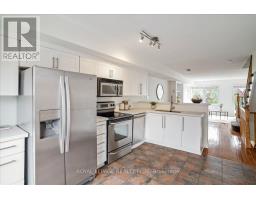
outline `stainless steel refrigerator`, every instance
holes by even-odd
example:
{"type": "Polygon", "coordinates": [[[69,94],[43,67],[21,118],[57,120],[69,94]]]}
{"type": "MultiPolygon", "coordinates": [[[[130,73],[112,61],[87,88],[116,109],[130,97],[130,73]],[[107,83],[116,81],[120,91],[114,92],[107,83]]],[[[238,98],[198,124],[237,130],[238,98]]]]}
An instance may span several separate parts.
{"type": "Polygon", "coordinates": [[[26,171],[28,184],[81,184],[93,178],[95,174],[97,158],[96,123],[96,91],[97,83],[96,76],[70,72],[47,68],[37,67],[32,67],[21,72],[20,79],[20,95],[18,99],[18,125],[30,134],[27,143],[27,162],[26,171]]]}

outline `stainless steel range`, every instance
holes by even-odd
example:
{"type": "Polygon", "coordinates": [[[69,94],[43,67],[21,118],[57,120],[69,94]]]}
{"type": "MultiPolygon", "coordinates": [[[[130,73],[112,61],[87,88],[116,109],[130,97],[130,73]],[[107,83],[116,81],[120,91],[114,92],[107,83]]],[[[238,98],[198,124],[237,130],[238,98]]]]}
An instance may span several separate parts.
{"type": "Polygon", "coordinates": [[[97,115],[100,116],[107,117],[108,119],[107,123],[108,147],[108,164],[127,154],[131,152],[132,142],[133,119],[133,115],[116,112],[114,112],[115,107],[115,103],[112,101],[108,101],[106,102],[98,102],[97,105],[97,115]]]}

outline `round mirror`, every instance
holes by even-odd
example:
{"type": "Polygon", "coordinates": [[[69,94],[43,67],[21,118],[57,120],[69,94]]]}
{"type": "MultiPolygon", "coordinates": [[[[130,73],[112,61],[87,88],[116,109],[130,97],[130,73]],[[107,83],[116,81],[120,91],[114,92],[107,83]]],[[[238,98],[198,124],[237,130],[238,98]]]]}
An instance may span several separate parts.
{"type": "Polygon", "coordinates": [[[162,85],[160,84],[158,84],[156,90],[156,95],[158,100],[161,100],[163,97],[164,93],[164,89],[162,85]]]}

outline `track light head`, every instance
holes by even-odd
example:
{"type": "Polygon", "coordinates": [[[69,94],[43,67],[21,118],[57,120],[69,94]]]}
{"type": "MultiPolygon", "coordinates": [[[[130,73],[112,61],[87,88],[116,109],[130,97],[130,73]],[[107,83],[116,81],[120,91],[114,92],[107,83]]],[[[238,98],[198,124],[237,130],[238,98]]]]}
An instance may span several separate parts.
{"type": "Polygon", "coordinates": [[[144,36],[141,34],[141,36],[139,40],[140,43],[143,43],[144,36]]]}
{"type": "Polygon", "coordinates": [[[153,47],[153,42],[154,41],[150,40],[149,46],[153,47]]]}

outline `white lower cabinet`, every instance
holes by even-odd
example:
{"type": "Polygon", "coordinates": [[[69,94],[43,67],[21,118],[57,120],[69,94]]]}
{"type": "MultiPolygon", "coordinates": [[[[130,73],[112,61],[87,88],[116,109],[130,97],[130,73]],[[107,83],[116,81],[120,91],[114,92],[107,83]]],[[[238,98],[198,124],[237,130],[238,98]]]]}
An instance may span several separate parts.
{"type": "Polygon", "coordinates": [[[97,125],[97,168],[99,168],[105,165],[105,163],[107,160],[107,130],[106,121],[102,121],[104,122],[98,122],[97,125]]]}
{"type": "Polygon", "coordinates": [[[183,118],[182,116],[170,115],[164,115],[164,127],[163,132],[164,130],[163,138],[163,142],[164,146],[165,146],[177,149],[181,149],[182,143],[182,139],[181,135],[182,129],[182,124],[183,118]]]}
{"type": "Polygon", "coordinates": [[[146,141],[157,144],[161,144],[163,140],[163,115],[159,114],[152,113],[148,113],[146,116],[146,133],[145,138],[146,136],[146,141]]]}
{"type": "Polygon", "coordinates": [[[202,135],[203,131],[202,126],[202,117],[184,116],[172,114],[148,113],[146,117],[146,141],[152,143],[172,148],[198,154],[200,155],[202,151],[202,135]]]}
{"type": "Polygon", "coordinates": [[[183,118],[183,122],[182,141],[182,149],[185,151],[197,154],[201,154],[202,149],[203,151],[202,142],[202,118],[198,117],[192,117],[184,116],[183,118]]]}
{"type": "Polygon", "coordinates": [[[16,139],[18,140],[14,140],[6,142],[0,142],[0,185],[24,184],[24,163],[25,159],[24,152],[25,148],[24,147],[24,139],[16,139]]]}

